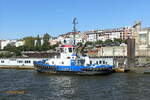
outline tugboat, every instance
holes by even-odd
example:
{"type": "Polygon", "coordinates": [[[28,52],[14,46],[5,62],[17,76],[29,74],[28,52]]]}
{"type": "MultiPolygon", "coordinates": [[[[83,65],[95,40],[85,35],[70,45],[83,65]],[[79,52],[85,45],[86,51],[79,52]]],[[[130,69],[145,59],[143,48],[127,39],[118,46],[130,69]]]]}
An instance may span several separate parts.
{"type": "Polygon", "coordinates": [[[112,72],[113,65],[106,65],[106,64],[104,65],[90,64],[89,56],[85,55],[80,56],[75,53],[75,46],[71,45],[61,45],[63,46],[59,47],[60,51],[60,56],[58,57],[53,58],[49,59],[47,59],[40,61],[35,61],[34,64],[35,67],[38,72],[44,72],[54,74],[70,74],[87,75],[94,75],[107,74],[112,72]]]}
{"type": "MultiPolygon", "coordinates": [[[[79,48],[74,45],[76,44],[75,41],[76,25],[77,24],[76,19],[75,17],[73,21],[74,26],[73,28],[74,32],[74,36],[73,45],[63,45],[59,47],[60,56],[55,57],[50,59],[45,59],[41,61],[36,61],[34,62],[34,66],[38,72],[44,72],[54,74],[69,74],[86,75],[93,75],[108,74],[112,72],[113,70],[113,65],[101,64],[102,65],[94,64],[90,64],[90,60],[88,56],[84,54],[78,54],[78,50],[79,48]]],[[[83,46],[82,50],[84,48],[83,46]]]]}

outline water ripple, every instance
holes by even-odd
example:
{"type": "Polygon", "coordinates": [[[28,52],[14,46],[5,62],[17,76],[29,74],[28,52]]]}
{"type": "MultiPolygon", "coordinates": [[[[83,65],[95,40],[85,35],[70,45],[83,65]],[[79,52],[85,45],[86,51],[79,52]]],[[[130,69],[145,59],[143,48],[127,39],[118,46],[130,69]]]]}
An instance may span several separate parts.
{"type": "Polygon", "coordinates": [[[59,75],[61,76],[55,75],[41,74],[34,71],[28,70],[0,69],[0,100],[150,100],[150,75],[139,74],[131,73],[115,73],[110,75],[102,76],[67,76],[59,75]]]}

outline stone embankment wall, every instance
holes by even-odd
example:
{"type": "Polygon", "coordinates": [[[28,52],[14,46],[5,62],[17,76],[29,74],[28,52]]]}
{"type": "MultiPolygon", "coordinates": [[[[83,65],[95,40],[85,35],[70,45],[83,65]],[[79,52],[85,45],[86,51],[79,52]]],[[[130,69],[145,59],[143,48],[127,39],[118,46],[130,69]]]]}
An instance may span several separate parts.
{"type": "MultiPolygon", "coordinates": [[[[103,47],[99,49],[96,55],[99,56],[127,56],[127,47],[125,46],[114,46],[110,47],[103,47]]],[[[135,54],[137,56],[150,56],[150,48],[146,48],[142,49],[136,49],[135,54]]]]}
{"type": "Polygon", "coordinates": [[[135,66],[131,66],[130,69],[127,65],[127,58],[116,58],[115,62],[115,66],[122,67],[120,68],[125,68],[125,67],[130,70],[130,72],[140,73],[144,73],[144,71],[148,70],[150,67],[150,57],[137,57],[139,58],[135,58],[135,66]]]}

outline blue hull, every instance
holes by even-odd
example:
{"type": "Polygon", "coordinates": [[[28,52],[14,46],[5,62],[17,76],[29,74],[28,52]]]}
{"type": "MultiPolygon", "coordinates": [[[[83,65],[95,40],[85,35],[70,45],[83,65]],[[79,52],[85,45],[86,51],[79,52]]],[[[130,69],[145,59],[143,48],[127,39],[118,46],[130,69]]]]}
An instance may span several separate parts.
{"type": "Polygon", "coordinates": [[[34,66],[38,72],[41,72],[55,74],[70,74],[85,75],[99,75],[112,73],[112,67],[114,66],[106,65],[102,65],[97,68],[92,68],[88,66],[57,66],[45,64],[44,62],[40,61],[38,62],[34,62],[34,66]]]}

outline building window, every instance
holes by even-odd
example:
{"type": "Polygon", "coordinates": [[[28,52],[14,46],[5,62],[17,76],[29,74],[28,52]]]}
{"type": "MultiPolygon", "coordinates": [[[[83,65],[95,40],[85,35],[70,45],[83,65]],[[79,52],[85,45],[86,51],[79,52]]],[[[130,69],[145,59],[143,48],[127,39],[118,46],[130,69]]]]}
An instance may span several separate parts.
{"type": "Polygon", "coordinates": [[[13,58],[11,59],[9,60],[11,61],[15,61],[17,60],[13,58]]]}
{"type": "Polygon", "coordinates": [[[3,59],[1,62],[2,63],[4,63],[3,59]]]}
{"type": "Polygon", "coordinates": [[[105,64],[105,61],[103,61],[103,64],[105,64]]]}
{"type": "Polygon", "coordinates": [[[25,63],[31,63],[31,61],[27,60],[26,59],[25,63]]]}
{"type": "Polygon", "coordinates": [[[99,61],[99,65],[100,64],[103,62],[99,61]]]}
{"type": "Polygon", "coordinates": [[[23,61],[17,61],[17,63],[23,63],[23,61]]]}

